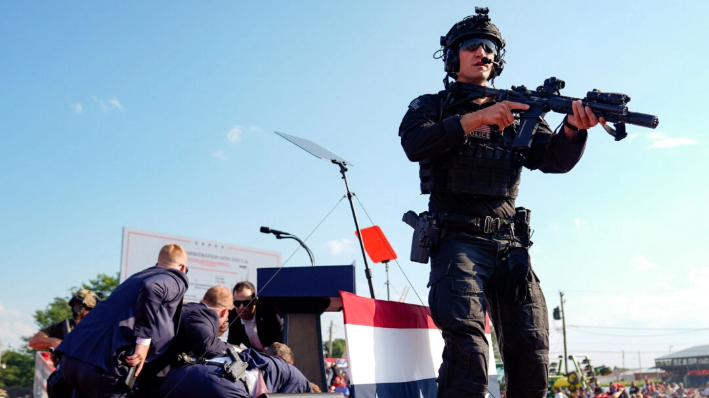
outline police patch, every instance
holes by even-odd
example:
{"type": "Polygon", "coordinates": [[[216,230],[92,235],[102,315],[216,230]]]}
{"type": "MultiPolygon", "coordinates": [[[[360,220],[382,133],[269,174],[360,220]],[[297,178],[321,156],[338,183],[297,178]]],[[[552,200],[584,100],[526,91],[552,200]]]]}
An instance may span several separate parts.
{"type": "Polygon", "coordinates": [[[409,105],[409,109],[413,110],[417,110],[420,106],[420,104],[421,102],[419,98],[415,98],[409,105]]]}
{"type": "Polygon", "coordinates": [[[491,131],[490,126],[486,125],[484,125],[479,127],[473,131],[469,134],[469,137],[474,138],[488,140],[490,140],[491,131]]]}

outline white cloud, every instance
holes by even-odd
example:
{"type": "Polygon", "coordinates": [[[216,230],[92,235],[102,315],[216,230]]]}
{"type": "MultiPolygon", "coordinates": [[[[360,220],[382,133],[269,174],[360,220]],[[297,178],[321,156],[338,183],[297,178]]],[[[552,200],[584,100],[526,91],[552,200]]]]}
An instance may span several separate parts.
{"type": "Polygon", "coordinates": [[[335,255],[345,253],[349,253],[354,252],[353,245],[353,241],[349,239],[345,238],[340,240],[331,240],[325,243],[324,245],[327,251],[331,254],[335,255]]]}
{"type": "Polygon", "coordinates": [[[115,109],[122,110],[120,111],[124,110],[124,108],[120,102],[115,97],[111,99],[107,100],[103,100],[98,98],[95,96],[91,97],[95,102],[99,104],[101,108],[104,112],[115,109]]]}
{"type": "Polygon", "coordinates": [[[219,150],[217,151],[212,153],[212,156],[216,158],[224,161],[228,161],[230,160],[229,157],[227,157],[223,151],[224,150],[219,150]]]}
{"type": "Polygon", "coordinates": [[[119,101],[114,97],[113,99],[108,100],[108,101],[111,106],[120,110],[123,110],[123,107],[119,101]]]}
{"type": "Polygon", "coordinates": [[[6,309],[0,302],[0,316],[7,316],[16,317],[21,315],[21,312],[14,310],[10,310],[6,309]]]}
{"type": "Polygon", "coordinates": [[[251,126],[250,127],[250,131],[260,133],[262,132],[262,129],[260,127],[253,125],[251,126]]]}
{"type": "Polygon", "coordinates": [[[658,277],[656,278],[657,284],[656,282],[655,287],[659,287],[664,289],[667,290],[671,290],[672,287],[667,279],[663,277],[658,277]]]}
{"type": "Polygon", "coordinates": [[[654,132],[647,135],[650,140],[652,140],[652,144],[647,148],[671,148],[679,146],[684,146],[693,145],[699,142],[691,138],[669,137],[665,136],[662,132],[654,132]]]}
{"type": "Polygon", "coordinates": [[[243,128],[239,125],[235,125],[227,134],[227,138],[228,142],[233,143],[237,143],[241,141],[241,136],[243,132],[243,128]]]}
{"type": "Polygon", "coordinates": [[[79,102],[74,105],[74,109],[77,114],[83,114],[83,107],[81,103],[79,102]]]}
{"type": "Polygon", "coordinates": [[[644,271],[654,269],[659,269],[658,265],[647,260],[646,255],[636,255],[629,263],[627,267],[634,271],[644,271]]]}
{"type": "Polygon", "coordinates": [[[3,344],[3,348],[10,346],[17,348],[25,344],[21,339],[22,337],[31,336],[37,332],[37,329],[31,325],[31,317],[16,310],[12,310],[6,309],[0,302],[0,340],[3,344]]]}
{"type": "Polygon", "coordinates": [[[573,220],[576,227],[579,228],[581,227],[581,223],[582,223],[580,219],[578,218],[574,218],[574,220],[573,220]]]}

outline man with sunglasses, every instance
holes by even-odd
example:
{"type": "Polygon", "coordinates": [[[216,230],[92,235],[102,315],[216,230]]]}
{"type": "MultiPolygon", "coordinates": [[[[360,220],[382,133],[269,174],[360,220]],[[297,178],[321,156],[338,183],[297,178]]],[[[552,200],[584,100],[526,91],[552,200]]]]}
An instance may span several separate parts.
{"type": "Polygon", "coordinates": [[[547,391],[548,341],[547,307],[537,278],[532,270],[527,250],[529,246],[529,211],[515,206],[522,167],[547,173],[565,173],[572,169],[583,153],[587,136],[587,129],[596,125],[600,120],[578,101],[573,104],[573,114],[565,118],[561,133],[553,133],[546,122],[541,122],[528,152],[510,150],[517,124],[514,113],[528,109],[528,105],[507,101],[496,103],[492,97],[466,102],[457,101],[457,83],[486,86],[501,74],[504,66],[505,43],[497,27],[490,22],[487,8],[476,8],[476,13],[455,24],[441,40],[441,53],[445,66],[445,90],[416,98],[410,104],[399,129],[402,145],[409,160],[420,163],[421,193],[430,194],[428,215],[438,229],[438,237],[432,236],[429,304],[433,320],[442,332],[445,344],[438,380],[438,397],[486,397],[489,346],[485,336],[487,314],[493,323],[505,366],[508,398],[544,397],[547,391]]]}
{"type": "Polygon", "coordinates": [[[140,375],[146,362],[153,361],[166,352],[172,342],[178,327],[183,298],[188,286],[187,269],[187,252],[178,244],[166,244],[160,251],[156,265],[131,276],[119,285],[108,298],[90,312],[58,346],[57,351],[62,354],[61,367],[66,381],[74,390],[74,397],[126,397],[130,390],[124,382],[131,367],[136,367],[135,376],[140,375]]]}
{"type": "Polygon", "coordinates": [[[277,310],[272,302],[256,297],[256,288],[251,282],[243,281],[236,284],[233,290],[234,308],[230,313],[228,343],[236,345],[244,344],[248,348],[254,348],[261,351],[275,342],[283,343],[283,317],[277,310]]]}

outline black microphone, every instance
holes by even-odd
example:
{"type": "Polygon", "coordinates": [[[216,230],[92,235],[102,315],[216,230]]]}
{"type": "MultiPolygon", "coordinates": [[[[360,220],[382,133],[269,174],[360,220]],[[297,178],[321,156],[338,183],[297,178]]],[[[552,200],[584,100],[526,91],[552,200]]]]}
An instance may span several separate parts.
{"type": "Polygon", "coordinates": [[[481,60],[482,63],[485,64],[490,64],[494,62],[490,59],[486,57],[483,57],[481,60]]]}
{"type": "Polygon", "coordinates": [[[261,234],[262,233],[267,233],[265,234],[271,233],[275,235],[290,235],[289,233],[276,230],[274,230],[269,227],[262,226],[260,229],[261,234]]]}
{"type": "Polygon", "coordinates": [[[309,256],[311,261],[311,265],[314,267],[315,265],[314,260],[314,256],[311,250],[306,246],[304,242],[294,235],[289,233],[271,229],[270,227],[262,226],[259,232],[268,234],[271,233],[275,235],[277,239],[293,239],[299,242],[300,245],[305,249],[309,256]]]}

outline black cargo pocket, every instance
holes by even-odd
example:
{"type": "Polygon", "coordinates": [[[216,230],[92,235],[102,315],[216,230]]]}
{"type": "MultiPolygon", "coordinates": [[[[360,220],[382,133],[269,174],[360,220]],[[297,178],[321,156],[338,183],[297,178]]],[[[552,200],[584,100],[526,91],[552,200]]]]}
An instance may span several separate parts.
{"type": "Polygon", "coordinates": [[[483,294],[483,290],[476,278],[463,278],[461,279],[455,279],[451,281],[451,289],[457,297],[466,304],[464,309],[459,310],[463,313],[457,314],[458,317],[470,319],[480,319],[484,318],[486,307],[486,300],[483,294]]]}
{"type": "Polygon", "coordinates": [[[429,281],[426,287],[431,287],[437,283],[443,278],[448,275],[450,268],[451,262],[441,265],[439,265],[431,269],[429,277],[429,281]]]}

